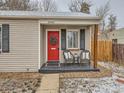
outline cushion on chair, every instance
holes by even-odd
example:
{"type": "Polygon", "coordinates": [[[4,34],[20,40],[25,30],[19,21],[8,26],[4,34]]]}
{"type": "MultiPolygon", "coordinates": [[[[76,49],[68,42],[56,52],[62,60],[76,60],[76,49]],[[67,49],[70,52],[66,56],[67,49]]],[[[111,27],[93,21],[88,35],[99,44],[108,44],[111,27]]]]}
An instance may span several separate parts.
{"type": "Polygon", "coordinates": [[[65,54],[64,52],[65,58],[66,59],[70,58],[68,57],[68,53],[66,52],[65,54]]]}
{"type": "Polygon", "coordinates": [[[68,53],[68,58],[71,59],[72,57],[71,53],[69,51],[68,53]]]}
{"type": "Polygon", "coordinates": [[[69,62],[67,63],[72,63],[73,61],[73,55],[69,50],[65,50],[64,52],[63,50],[63,55],[66,63],[69,62]]]}
{"type": "Polygon", "coordinates": [[[90,59],[90,55],[89,52],[85,51],[82,51],[82,54],[80,55],[81,57],[81,59],[88,59],[89,60],[90,59]]]}
{"type": "Polygon", "coordinates": [[[89,59],[89,53],[86,53],[86,59],[89,59]]]}
{"type": "Polygon", "coordinates": [[[85,53],[83,51],[82,55],[82,59],[85,59],[85,53]]]}

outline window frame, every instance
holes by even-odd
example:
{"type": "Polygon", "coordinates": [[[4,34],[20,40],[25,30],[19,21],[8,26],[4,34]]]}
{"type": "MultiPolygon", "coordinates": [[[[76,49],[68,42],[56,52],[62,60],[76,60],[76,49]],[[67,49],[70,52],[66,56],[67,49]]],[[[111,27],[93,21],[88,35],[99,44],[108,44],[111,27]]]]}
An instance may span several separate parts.
{"type": "Polygon", "coordinates": [[[1,31],[1,35],[0,39],[1,37],[1,43],[0,41],[1,44],[0,53],[2,53],[2,25],[0,25],[1,31]]]}
{"type": "Polygon", "coordinates": [[[112,43],[115,44],[119,43],[118,42],[118,39],[112,39],[112,43]]]}
{"type": "Polygon", "coordinates": [[[73,49],[71,50],[76,49],[80,49],[80,30],[78,29],[67,29],[66,32],[66,45],[67,49],[73,49]],[[68,45],[68,32],[78,32],[78,47],[76,48],[69,48],[68,45]]]}

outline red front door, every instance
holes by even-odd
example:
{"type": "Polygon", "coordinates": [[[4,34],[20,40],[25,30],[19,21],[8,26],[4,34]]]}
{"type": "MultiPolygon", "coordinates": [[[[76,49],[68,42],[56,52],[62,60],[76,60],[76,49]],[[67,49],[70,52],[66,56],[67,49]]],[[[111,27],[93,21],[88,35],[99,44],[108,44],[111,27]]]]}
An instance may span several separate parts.
{"type": "Polygon", "coordinates": [[[59,32],[57,31],[48,31],[48,61],[59,61],[59,32]]]}

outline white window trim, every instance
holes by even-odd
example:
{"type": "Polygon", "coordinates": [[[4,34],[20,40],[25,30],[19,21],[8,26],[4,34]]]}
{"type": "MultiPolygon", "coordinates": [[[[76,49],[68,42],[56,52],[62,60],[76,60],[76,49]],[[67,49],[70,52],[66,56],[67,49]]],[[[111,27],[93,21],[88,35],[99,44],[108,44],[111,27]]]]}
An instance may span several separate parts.
{"type": "Polygon", "coordinates": [[[67,29],[66,34],[66,45],[67,49],[80,49],[80,30],[78,29],[67,29]],[[77,32],[78,32],[78,47],[76,48],[69,48],[68,45],[68,39],[67,35],[68,37],[68,32],[74,32],[72,31],[77,32]]]}
{"type": "Polygon", "coordinates": [[[0,25],[1,29],[1,47],[0,51],[2,54],[2,25],[0,25]]]}

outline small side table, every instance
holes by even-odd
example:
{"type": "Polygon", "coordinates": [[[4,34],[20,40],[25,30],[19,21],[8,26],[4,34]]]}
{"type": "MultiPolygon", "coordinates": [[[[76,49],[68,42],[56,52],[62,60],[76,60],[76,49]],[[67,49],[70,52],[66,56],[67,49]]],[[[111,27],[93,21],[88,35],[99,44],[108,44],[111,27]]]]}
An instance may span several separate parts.
{"type": "Polygon", "coordinates": [[[79,57],[77,53],[75,53],[74,56],[74,63],[79,63],[79,57]]]}

